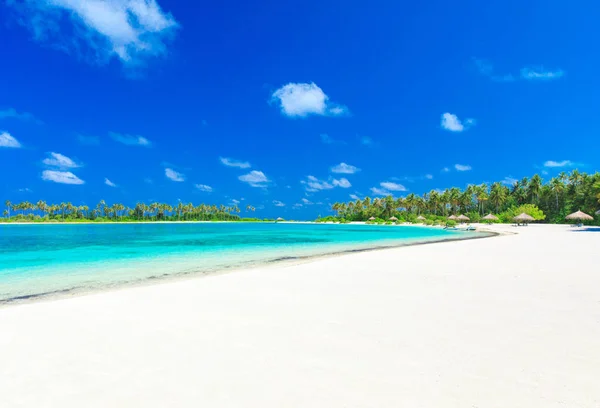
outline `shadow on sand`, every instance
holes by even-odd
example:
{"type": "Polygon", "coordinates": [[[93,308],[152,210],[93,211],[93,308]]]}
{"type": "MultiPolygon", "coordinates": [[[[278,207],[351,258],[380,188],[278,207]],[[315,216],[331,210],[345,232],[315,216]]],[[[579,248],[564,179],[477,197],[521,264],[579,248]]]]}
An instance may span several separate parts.
{"type": "Polygon", "coordinates": [[[584,227],[576,229],[573,229],[572,232],[600,232],[600,227],[588,226],[590,227],[584,227]]]}

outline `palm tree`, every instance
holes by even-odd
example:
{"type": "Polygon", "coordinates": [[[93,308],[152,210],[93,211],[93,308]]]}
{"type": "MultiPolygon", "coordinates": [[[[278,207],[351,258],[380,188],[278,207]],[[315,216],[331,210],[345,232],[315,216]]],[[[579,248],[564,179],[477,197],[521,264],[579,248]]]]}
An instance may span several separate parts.
{"type": "Polygon", "coordinates": [[[12,204],[11,201],[7,200],[5,202],[6,209],[7,207],[6,213],[7,211],[7,217],[10,218],[10,213],[12,204]]]}

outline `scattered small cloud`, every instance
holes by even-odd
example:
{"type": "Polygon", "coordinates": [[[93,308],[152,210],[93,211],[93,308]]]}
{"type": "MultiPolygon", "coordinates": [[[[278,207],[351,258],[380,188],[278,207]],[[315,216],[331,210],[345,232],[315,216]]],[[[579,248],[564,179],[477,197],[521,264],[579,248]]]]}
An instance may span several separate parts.
{"type": "Polygon", "coordinates": [[[176,171],[170,168],[165,168],[165,176],[169,179],[176,182],[181,182],[185,181],[185,177],[183,174],[176,171]]]}
{"type": "Polygon", "coordinates": [[[18,189],[18,192],[27,193],[31,193],[32,191],[31,189],[27,188],[22,188],[18,189]]]}
{"type": "Polygon", "coordinates": [[[431,180],[435,177],[431,174],[427,174],[423,177],[425,177],[425,179],[431,180]]]}
{"type": "Polygon", "coordinates": [[[314,83],[289,83],[276,90],[271,97],[271,102],[276,103],[280,106],[282,114],[289,117],[299,117],[303,118],[311,115],[328,116],[343,116],[349,113],[347,107],[331,102],[326,94],[314,83]]]}
{"type": "Polygon", "coordinates": [[[313,205],[313,203],[309,200],[306,198],[302,198],[302,200],[301,200],[304,205],[313,205]]]}
{"type": "Polygon", "coordinates": [[[561,78],[565,73],[561,70],[552,71],[546,70],[542,67],[526,67],[521,70],[521,77],[526,80],[552,80],[561,78]]]}
{"type": "Polygon", "coordinates": [[[392,182],[381,182],[378,187],[373,187],[370,189],[373,194],[377,196],[388,196],[392,195],[396,192],[401,192],[408,191],[404,185],[392,182]]]}
{"type": "Polygon", "coordinates": [[[277,200],[273,200],[273,205],[277,207],[284,207],[285,205],[286,204],[282,202],[277,200]]]}
{"type": "Polygon", "coordinates": [[[45,170],[42,174],[42,180],[49,181],[61,184],[77,185],[81,185],[85,183],[84,181],[79,178],[71,172],[66,171],[50,170],[45,170]]]}
{"type": "Polygon", "coordinates": [[[48,157],[41,162],[46,165],[51,167],[55,167],[61,169],[68,169],[82,167],[70,158],[66,156],[59,153],[50,152],[48,157]]]}
{"type": "Polygon", "coordinates": [[[313,176],[307,176],[307,180],[303,180],[300,182],[306,186],[306,191],[313,192],[321,191],[322,190],[326,190],[334,188],[332,184],[328,182],[323,180],[319,180],[319,179],[313,176]]]}
{"type": "Polygon", "coordinates": [[[457,171],[462,172],[468,171],[472,170],[472,167],[468,165],[456,164],[454,166],[457,171]]]}
{"type": "Polygon", "coordinates": [[[17,22],[31,31],[35,40],[62,51],[98,64],[105,64],[115,58],[128,67],[138,67],[151,58],[161,57],[167,54],[167,43],[174,35],[179,25],[170,13],[164,13],[156,0],[30,0],[23,2],[9,0],[7,4],[12,7],[18,14],[17,22]]]}
{"type": "Polygon", "coordinates": [[[510,176],[507,176],[509,177],[505,177],[502,181],[502,185],[503,184],[510,186],[514,185],[518,180],[510,176]]]}
{"type": "Polygon", "coordinates": [[[229,167],[234,167],[244,169],[250,168],[251,166],[250,162],[236,160],[231,158],[220,157],[219,159],[222,164],[229,167]]]}
{"type": "Polygon", "coordinates": [[[514,76],[510,74],[504,75],[498,75],[494,73],[494,69],[493,65],[489,62],[483,59],[473,58],[473,61],[478,70],[480,74],[489,78],[494,81],[499,82],[511,82],[515,80],[514,76]]]}
{"type": "Polygon", "coordinates": [[[373,194],[377,196],[388,196],[393,194],[389,191],[382,188],[377,187],[373,187],[370,189],[373,194]]]}
{"type": "Polygon", "coordinates": [[[450,169],[448,167],[444,167],[441,171],[444,173],[450,172],[450,169]]]}
{"type": "Polygon", "coordinates": [[[303,205],[299,203],[295,203],[292,207],[294,209],[299,209],[303,207],[303,205]]]}
{"type": "Polygon", "coordinates": [[[360,139],[359,140],[362,145],[370,147],[374,146],[374,141],[371,137],[367,136],[362,136],[358,138],[360,139]]]}
{"type": "Polygon", "coordinates": [[[456,115],[449,113],[444,113],[441,117],[441,127],[446,130],[453,132],[462,132],[469,129],[470,127],[475,125],[475,119],[466,119],[463,123],[456,115]]]}
{"type": "Polygon", "coordinates": [[[248,184],[252,187],[262,188],[266,188],[270,181],[266,175],[261,171],[254,170],[246,174],[238,177],[239,180],[248,184]]]}
{"type": "Polygon", "coordinates": [[[553,168],[567,167],[571,167],[575,165],[574,164],[571,160],[555,161],[549,160],[544,163],[544,167],[553,168]]]}
{"type": "Polygon", "coordinates": [[[107,178],[106,177],[104,183],[108,186],[115,188],[117,187],[117,185],[107,178]]]}
{"type": "Polygon", "coordinates": [[[379,184],[381,185],[380,186],[387,190],[392,191],[407,191],[406,187],[404,185],[392,182],[383,182],[379,184]]]}
{"type": "Polygon", "coordinates": [[[151,147],[153,143],[144,137],[136,135],[122,134],[116,133],[111,131],[109,134],[111,138],[118,142],[128,146],[134,146],[151,147]]]}
{"type": "Polygon", "coordinates": [[[240,201],[236,199],[232,199],[231,202],[232,204],[236,205],[236,206],[240,204],[240,201]]]}
{"type": "Polygon", "coordinates": [[[344,141],[332,138],[332,137],[327,134],[320,134],[320,138],[322,143],[325,144],[333,145],[334,144],[341,145],[345,145],[346,143],[344,141]]]}
{"type": "Polygon", "coordinates": [[[202,184],[196,184],[195,187],[199,190],[203,192],[207,192],[208,193],[213,192],[213,188],[211,186],[202,184]]]}
{"type": "Polygon", "coordinates": [[[487,77],[496,82],[512,82],[518,79],[523,80],[553,80],[561,78],[565,75],[564,71],[560,69],[554,70],[546,70],[543,66],[531,67],[525,67],[521,69],[519,75],[515,76],[511,74],[499,75],[495,74],[493,65],[488,61],[481,59],[473,58],[473,61],[480,74],[487,77]]]}
{"type": "Polygon", "coordinates": [[[331,171],[332,173],[345,174],[353,174],[359,172],[360,170],[359,168],[343,162],[339,164],[332,167],[331,166],[331,171]]]}
{"type": "Polygon", "coordinates": [[[22,146],[19,141],[10,134],[7,132],[0,132],[0,148],[21,148],[22,146]]]}
{"type": "Polygon", "coordinates": [[[356,200],[361,200],[361,199],[358,195],[354,194],[351,194],[349,195],[351,199],[356,200]]]}
{"type": "Polygon", "coordinates": [[[76,134],[76,138],[79,144],[83,145],[92,146],[99,145],[100,143],[100,138],[96,136],[91,136],[79,134],[76,134]]]}
{"type": "Polygon", "coordinates": [[[334,179],[332,183],[335,186],[343,188],[349,188],[352,186],[350,182],[345,178],[340,178],[342,179],[334,179]]]}
{"type": "Polygon", "coordinates": [[[9,109],[0,110],[0,119],[15,119],[24,121],[28,121],[40,125],[44,123],[32,114],[27,112],[18,112],[12,108],[7,108],[9,109]]]}

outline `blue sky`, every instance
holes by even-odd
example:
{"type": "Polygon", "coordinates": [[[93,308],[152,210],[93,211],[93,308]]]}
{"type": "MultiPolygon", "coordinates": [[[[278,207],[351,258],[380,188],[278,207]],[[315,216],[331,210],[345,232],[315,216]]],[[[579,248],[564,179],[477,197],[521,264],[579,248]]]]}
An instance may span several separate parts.
{"type": "Polygon", "coordinates": [[[4,0],[0,5],[0,53],[3,57],[0,89],[0,199],[94,204],[101,199],[133,205],[137,201],[253,204],[257,215],[303,219],[329,213],[329,203],[390,193],[396,196],[476,183],[519,178],[538,172],[546,179],[573,167],[590,173],[599,168],[600,137],[597,111],[600,80],[597,74],[598,9],[592,2],[518,1],[407,2],[387,1],[358,2],[322,1],[195,2],[167,0],[4,0]]]}

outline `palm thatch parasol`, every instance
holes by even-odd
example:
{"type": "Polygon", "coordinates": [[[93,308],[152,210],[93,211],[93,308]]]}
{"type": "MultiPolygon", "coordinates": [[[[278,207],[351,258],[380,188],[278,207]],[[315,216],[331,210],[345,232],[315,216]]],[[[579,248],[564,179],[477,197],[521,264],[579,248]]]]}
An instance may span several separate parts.
{"type": "Polygon", "coordinates": [[[470,218],[466,216],[461,214],[461,215],[456,218],[457,220],[462,221],[470,221],[470,218]]]}
{"type": "Polygon", "coordinates": [[[398,217],[397,219],[395,216],[391,216],[393,217],[389,218],[390,221],[395,221],[393,222],[398,221],[398,217]]]}
{"type": "Polygon", "coordinates": [[[566,217],[567,221],[568,220],[589,221],[594,219],[593,217],[581,211],[578,211],[574,213],[567,216],[566,217]]]}
{"type": "Polygon", "coordinates": [[[482,218],[482,220],[491,221],[498,221],[499,219],[498,217],[490,213],[486,216],[482,218]]]}
{"type": "Polygon", "coordinates": [[[420,215],[420,216],[417,217],[417,220],[421,221],[425,221],[426,219],[426,218],[420,215]]]}
{"type": "Polygon", "coordinates": [[[371,221],[375,221],[377,219],[375,217],[371,217],[367,220],[371,221]]]}
{"type": "Polygon", "coordinates": [[[284,219],[280,217],[276,219],[277,222],[284,221],[284,219]]]}
{"type": "Polygon", "coordinates": [[[452,215],[448,217],[448,220],[457,220],[457,217],[454,215],[452,215]]]}
{"type": "Polygon", "coordinates": [[[522,213],[514,218],[515,221],[520,222],[525,222],[523,223],[534,221],[536,220],[531,216],[525,213],[522,213]]]}

